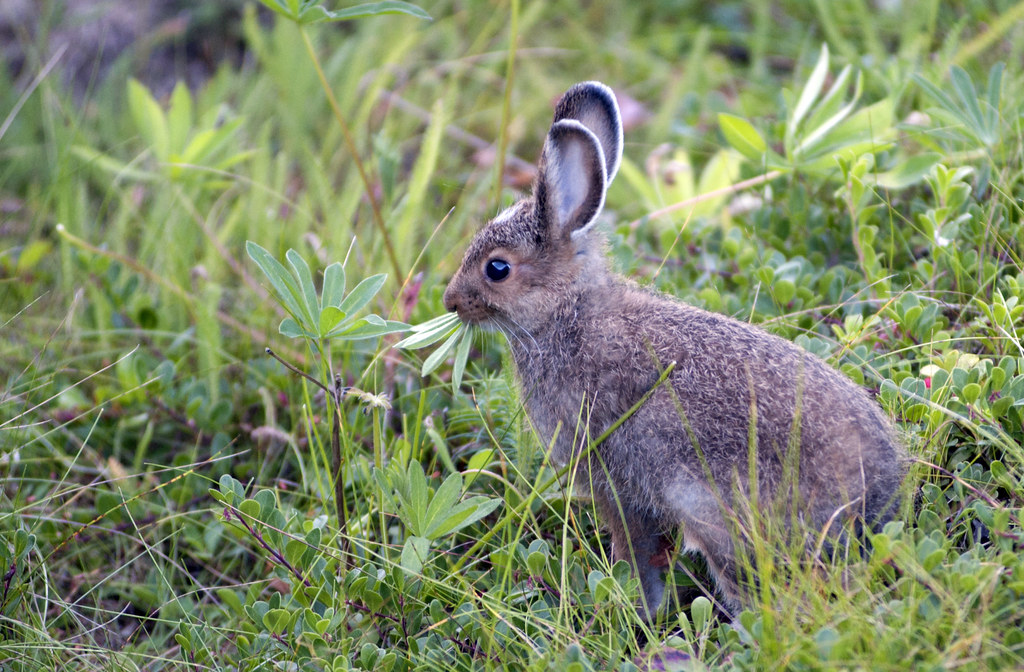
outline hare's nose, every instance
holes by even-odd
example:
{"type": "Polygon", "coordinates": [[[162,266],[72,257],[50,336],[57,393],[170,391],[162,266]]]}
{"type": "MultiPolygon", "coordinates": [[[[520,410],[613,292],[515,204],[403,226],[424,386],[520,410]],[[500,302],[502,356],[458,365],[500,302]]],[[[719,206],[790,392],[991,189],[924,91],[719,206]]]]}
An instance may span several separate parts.
{"type": "Polygon", "coordinates": [[[454,296],[451,285],[449,285],[446,289],[443,296],[443,301],[445,308],[448,312],[457,312],[458,308],[457,302],[454,296]]]}

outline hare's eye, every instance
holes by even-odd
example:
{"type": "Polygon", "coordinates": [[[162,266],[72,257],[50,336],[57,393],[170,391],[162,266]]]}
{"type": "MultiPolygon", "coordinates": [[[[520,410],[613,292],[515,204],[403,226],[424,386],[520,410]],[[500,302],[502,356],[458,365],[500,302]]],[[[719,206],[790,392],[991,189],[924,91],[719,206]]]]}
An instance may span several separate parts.
{"type": "Polygon", "coordinates": [[[511,269],[511,265],[507,262],[501,259],[493,259],[487,262],[485,269],[485,273],[488,279],[494,282],[500,282],[507,278],[511,269]]]}

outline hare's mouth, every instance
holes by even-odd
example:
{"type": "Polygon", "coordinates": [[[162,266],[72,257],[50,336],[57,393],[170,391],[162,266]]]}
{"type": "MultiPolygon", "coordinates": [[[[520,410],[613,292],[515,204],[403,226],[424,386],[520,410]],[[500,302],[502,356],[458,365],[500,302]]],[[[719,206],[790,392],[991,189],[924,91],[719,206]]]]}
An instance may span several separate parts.
{"type": "Polygon", "coordinates": [[[447,306],[450,311],[456,313],[460,321],[467,325],[480,327],[486,329],[494,329],[487,324],[491,322],[497,317],[492,310],[480,301],[464,301],[458,303],[452,302],[447,306]]]}
{"type": "Polygon", "coordinates": [[[491,316],[478,316],[456,309],[455,311],[461,322],[468,326],[474,327],[488,331],[496,331],[499,327],[494,323],[495,318],[491,316]]]}

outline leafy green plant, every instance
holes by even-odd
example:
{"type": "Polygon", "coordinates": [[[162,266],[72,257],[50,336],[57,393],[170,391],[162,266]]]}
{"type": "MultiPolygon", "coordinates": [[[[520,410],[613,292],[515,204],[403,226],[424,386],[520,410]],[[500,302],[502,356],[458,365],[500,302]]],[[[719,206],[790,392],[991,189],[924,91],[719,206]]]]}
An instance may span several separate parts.
{"type": "Polygon", "coordinates": [[[494,511],[502,503],[499,499],[477,496],[459,501],[463,493],[463,477],[458,473],[450,474],[434,493],[430,494],[426,477],[421,464],[415,460],[410,460],[406,469],[402,469],[400,460],[393,460],[386,471],[377,471],[375,475],[383,491],[394,492],[391,505],[411,534],[406,540],[401,556],[401,565],[413,575],[420,574],[426,559],[430,543],[438,538],[451,534],[480,520],[494,511]]]}
{"type": "Polygon", "coordinates": [[[836,156],[854,159],[867,152],[880,152],[892,146],[895,135],[893,124],[893,100],[886,98],[865,107],[859,107],[863,84],[863,74],[846,65],[835,75],[827,89],[825,85],[829,77],[829,48],[823,44],[816,63],[796,100],[788,97],[788,111],[782,141],[783,155],[770,148],[766,140],[749,121],[729,113],[719,113],[718,122],[726,141],[750,161],[771,170],[794,171],[834,178],[836,174],[836,156]],[[853,76],[853,93],[846,96],[853,76]]]}
{"type": "Polygon", "coordinates": [[[1001,110],[1002,78],[1005,68],[1004,63],[996,63],[990,70],[984,91],[977,90],[968,73],[960,66],[953,66],[949,72],[953,96],[948,93],[934,83],[916,73],[913,77],[914,81],[938,106],[927,108],[927,113],[936,119],[937,126],[930,132],[930,136],[990,150],[1000,144],[1003,136],[1001,110]]]}
{"type": "Polygon", "coordinates": [[[151,181],[163,177],[173,182],[195,182],[210,187],[224,186],[223,174],[252,155],[249,151],[231,151],[230,143],[236,137],[244,122],[244,118],[230,115],[225,108],[216,109],[199,121],[195,117],[193,98],[184,82],[179,82],[172,92],[166,113],[147,88],[137,80],[129,80],[127,88],[128,104],[136,129],[156,164],[157,173],[147,168],[145,162],[139,160],[126,164],[109,155],[84,145],[76,145],[72,150],[81,159],[96,166],[120,179],[151,181]]]}
{"type": "Polygon", "coordinates": [[[876,250],[876,242],[878,231],[878,214],[885,206],[877,197],[874,189],[875,181],[875,162],[873,154],[865,153],[852,160],[841,157],[836,158],[845,182],[836,195],[843,201],[852,225],[852,238],[859,264],[874,292],[885,294],[889,289],[889,282],[883,260],[876,250]]]}
{"type": "Polygon", "coordinates": [[[303,43],[316,71],[346,145],[359,174],[371,206],[374,222],[383,241],[396,280],[403,277],[402,268],[383,217],[376,193],[357,147],[350,127],[345,119],[329,84],[306,28],[311,24],[351,20],[387,14],[402,14],[429,20],[431,16],[412,4],[399,0],[385,0],[360,5],[343,10],[328,10],[317,0],[259,0],[262,4],[278,14],[294,22],[298,26],[303,43]]]}
{"type": "Polygon", "coordinates": [[[344,21],[390,14],[403,14],[429,20],[431,16],[416,5],[398,0],[387,0],[362,4],[340,10],[329,10],[318,0],[259,0],[262,4],[281,16],[301,24],[344,21]]]}
{"type": "Polygon", "coordinates": [[[332,419],[331,442],[331,480],[334,484],[336,511],[344,542],[346,525],[342,444],[342,408],[345,397],[353,396],[361,400],[373,414],[375,458],[378,469],[382,464],[383,448],[378,430],[381,420],[380,411],[391,407],[384,397],[355,388],[342,386],[340,375],[332,372],[330,343],[335,340],[346,341],[374,338],[405,330],[407,325],[372,314],[356,319],[356,314],[372,300],[384,284],[387,276],[375,275],[362,281],[346,295],[346,280],[344,267],[337,261],[325,269],[322,290],[318,296],[309,266],[296,251],[288,250],[286,257],[291,267],[291,273],[265,249],[250,241],[246,245],[248,255],[259,267],[269,282],[273,296],[290,315],[280,323],[279,330],[285,336],[304,339],[317,357],[320,380],[305,374],[278,357],[267,347],[267,352],[289,368],[312,382],[326,394],[332,419]]]}
{"type": "Polygon", "coordinates": [[[1012,64],[1024,62],[1023,3],[968,1],[879,3],[730,0],[680,13],[676,3],[594,3],[568,23],[559,3],[431,4],[431,23],[414,13],[337,23],[362,11],[353,3],[270,0],[217,10],[223,31],[198,36],[176,16],[117,58],[88,63],[56,46],[58,13],[41,13],[23,59],[0,69],[0,276],[0,668],[14,672],[60,669],[405,670],[510,670],[1020,668],[1024,665],[1021,504],[1024,500],[1024,251],[1020,237],[1022,80],[1012,64]],[[811,558],[763,544],[761,602],[733,618],[716,611],[698,559],[682,557],[672,573],[675,601],[651,623],[637,617],[638,584],[625,563],[613,564],[589,502],[565,489],[523,414],[499,344],[440,314],[443,286],[465,244],[494,208],[522,195],[555,98],[582,68],[614,87],[629,125],[621,176],[609,191],[604,222],[615,264],[638,281],[789,337],[872,390],[897,423],[914,463],[900,520],[842,552],[811,558]],[[191,85],[163,94],[142,64],[147,53],[171,53],[191,85]],[[246,240],[260,241],[277,266],[274,281],[244,254],[246,240]],[[892,122],[864,133],[862,111],[889,100],[892,122]],[[244,51],[242,66],[210,60],[209,39],[244,51]],[[390,346],[401,337],[428,348],[414,367],[390,346]],[[90,80],[84,91],[64,86],[79,64],[90,80]],[[205,83],[194,78],[195,59],[218,68],[205,83]],[[824,63],[807,36],[824,35],[831,57],[824,63]],[[371,336],[399,322],[418,325],[403,335],[371,336]],[[298,372],[254,353],[269,345],[298,372]],[[670,227],[651,220],[682,202],[670,227]],[[720,113],[737,115],[729,140],[720,113]],[[331,465],[336,438],[343,465],[331,465]]]}
{"type": "Polygon", "coordinates": [[[288,250],[286,258],[291,268],[290,272],[261,246],[250,241],[245,245],[248,254],[268,279],[274,299],[290,314],[279,325],[280,333],[290,338],[304,338],[321,354],[326,353],[329,340],[347,341],[374,338],[408,329],[404,323],[384,319],[372,313],[356,319],[356,314],[372,301],[386,282],[386,275],[378,274],[363,280],[347,294],[345,267],[339,262],[332,263],[324,270],[322,290],[318,296],[309,266],[295,250],[288,250]]]}
{"type": "MultiPolygon", "coordinates": [[[[261,599],[251,591],[242,599],[234,592],[226,589],[219,592],[225,607],[244,617],[245,622],[238,636],[237,647],[240,661],[257,655],[271,660],[290,661],[301,669],[322,669],[322,665],[335,659],[327,638],[342,624],[346,610],[345,593],[339,579],[338,568],[340,559],[326,548],[327,516],[305,519],[296,512],[285,513],[272,490],[260,489],[247,498],[242,484],[227,474],[219,480],[219,488],[210,488],[210,495],[223,505],[224,520],[241,535],[254,541],[290,587],[288,591],[275,590],[267,599],[261,599]]],[[[202,625],[183,624],[176,638],[186,659],[195,662],[203,662],[202,625]]]]}
{"type": "Polygon", "coordinates": [[[455,355],[452,378],[453,391],[457,391],[461,385],[472,341],[472,331],[469,326],[461,322],[456,313],[447,313],[411,327],[412,335],[395,344],[395,348],[408,349],[417,349],[427,347],[443,340],[445,341],[425,359],[421,367],[420,376],[427,376],[438,368],[453,351],[455,355]]]}
{"type": "MultiPolygon", "coordinates": [[[[376,645],[369,636],[359,648],[358,664],[365,669],[382,669],[397,664],[405,670],[421,645],[409,640],[409,630],[417,630],[425,619],[443,628],[448,614],[424,581],[436,575],[428,563],[431,543],[480,521],[500,506],[502,500],[477,495],[460,501],[464,484],[460,474],[452,474],[431,494],[422,466],[414,460],[404,469],[400,457],[374,475],[388,496],[411,535],[404,542],[399,563],[389,565],[385,548],[379,549],[387,571],[374,571],[367,546],[360,549],[366,556],[366,564],[351,568],[330,549],[326,515],[310,519],[285,508],[271,490],[259,489],[247,497],[241,482],[226,474],[209,494],[223,505],[224,520],[239,536],[253,541],[269,560],[277,577],[290,585],[290,591],[274,590],[266,600],[251,590],[243,598],[231,590],[219,591],[225,607],[245,618],[236,642],[240,661],[257,656],[277,661],[289,661],[303,670],[314,670],[333,661],[337,666],[347,659],[330,645],[336,639],[343,640],[354,614],[371,614],[399,623],[397,618],[383,615],[399,613],[402,627],[381,627],[378,635],[390,641],[403,641],[403,651],[389,651],[376,645]]],[[[183,623],[175,637],[188,661],[201,662],[210,658],[204,649],[202,624],[183,623]]],[[[436,556],[439,572],[444,570],[443,556],[436,556]]],[[[463,604],[456,593],[456,604],[463,604]]]]}
{"type": "Polygon", "coordinates": [[[946,248],[958,238],[960,224],[970,219],[971,214],[965,211],[971,187],[967,180],[975,171],[970,167],[965,165],[952,170],[941,164],[936,164],[925,179],[937,201],[937,207],[929,208],[926,212],[918,214],[918,222],[926,238],[938,249],[946,248]]]}

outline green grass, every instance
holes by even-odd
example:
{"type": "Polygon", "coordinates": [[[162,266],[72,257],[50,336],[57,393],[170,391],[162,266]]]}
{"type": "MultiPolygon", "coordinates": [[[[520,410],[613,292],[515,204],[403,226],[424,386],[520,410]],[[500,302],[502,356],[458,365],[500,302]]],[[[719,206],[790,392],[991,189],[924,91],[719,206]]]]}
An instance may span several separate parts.
{"type": "Polygon", "coordinates": [[[240,70],[225,66],[200,90],[159,99],[115,73],[76,102],[54,72],[29,88],[43,61],[15,81],[0,70],[0,574],[0,670],[635,669],[665,656],[670,669],[931,669],[1024,667],[1024,447],[1024,261],[1023,208],[1024,4],[998,0],[678,2],[651,3],[424,3],[433,20],[386,16],[301,28],[247,12],[239,29],[251,56],[240,70]],[[559,93],[584,79],[600,79],[644,105],[644,122],[627,129],[623,171],[609,192],[604,223],[619,270],[689,302],[758,323],[810,349],[877,393],[916,459],[901,519],[825,571],[766,536],[756,542],[761,601],[734,624],[720,618],[695,584],[707,582],[698,559],[675,573],[680,599],[653,624],[641,623],[632,606],[639,591],[624,565],[613,566],[589,502],[566,495],[524,418],[500,339],[477,337],[461,387],[453,393],[450,365],[419,376],[427,352],[392,349],[398,337],[310,345],[277,332],[287,314],[244,249],[251,240],[279,259],[294,248],[320,281],[330,263],[343,262],[349,286],[382,272],[389,278],[362,313],[416,325],[443,313],[441,294],[474,230],[527,187],[514,161],[499,171],[478,140],[534,163],[559,93]],[[794,115],[825,42],[830,51],[822,97],[847,63],[854,68],[832,105],[858,100],[820,145],[808,141],[838,107],[794,115]],[[340,416],[322,390],[264,353],[266,346],[323,384],[335,374],[359,392],[342,397],[340,416]],[[648,214],[743,178],[755,186],[653,218],[648,214]],[[332,475],[334,427],[343,476],[340,518],[332,475]],[[319,66],[338,103],[336,117],[320,84],[319,66]],[[338,118],[348,129],[366,176],[361,176],[338,118]]]}

